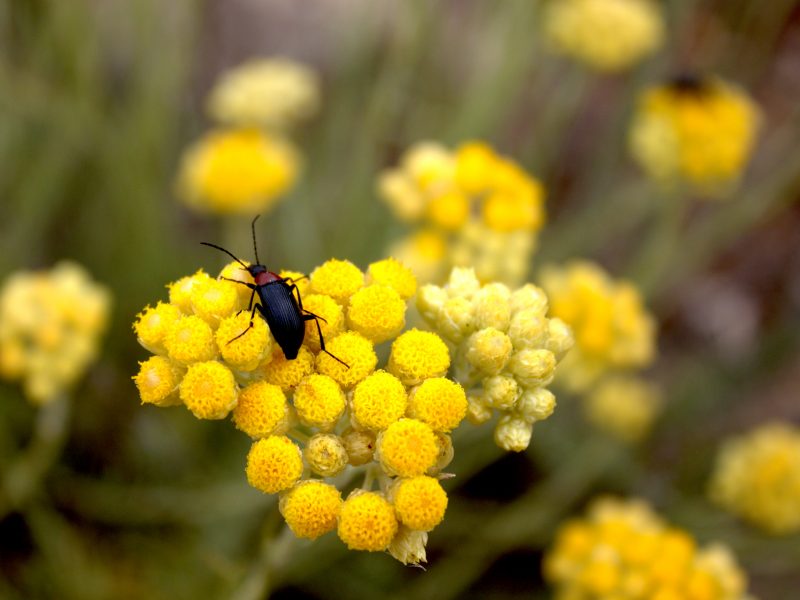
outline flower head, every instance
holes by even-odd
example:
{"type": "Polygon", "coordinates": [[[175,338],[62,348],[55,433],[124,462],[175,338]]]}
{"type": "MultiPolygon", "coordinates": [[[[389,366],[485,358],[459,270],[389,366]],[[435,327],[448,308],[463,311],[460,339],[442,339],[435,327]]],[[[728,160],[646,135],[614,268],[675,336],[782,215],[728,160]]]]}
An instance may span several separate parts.
{"type": "Polygon", "coordinates": [[[347,319],[348,325],[351,329],[360,333],[375,344],[381,343],[397,336],[405,326],[406,303],[397,292],[391,287],[378,284],[374,284],[362,288],[351,296],[349,305],[347,309],[347,319]]]}
{"type": "Polygon", "coordinates": [[[380,369],[368,376],[354,388],[351,401],[352,418],[361,427],[377,431],[383,430],[405,414],[408,401],[405,388],[398,378],[380,369]]]}
{"type": "Polygon", "coordinates": [[[175,405],[181,403],[178,393],[178,387],[185,370],[177,364],[165,357],[156,355],[141,363],[139,373],[133,378],[139,392],[142,403],[149,403],[161,407],[175,405]]]}
{"type": "Polygon", "coordinates": [[[198,419],[224,419],[236,405],[238,397],[238,389],[232,372],[220,362],[214,361],[192,363],[180,383],[179,391],[181,400],[184,404],[198,419]]]}
{"type": "Polygon", "coordinates": [[[411,477],[423,474],[436,464],[439,452],[435,435],[433,429],[427,424],[416,419],[404,418],[392,424],[379,434],[377,441],[377,451],[381,465],[387,473],[404,477],[411,477]]]}
{"type": "Polygon", "coordinates": [[[445,375],[450,365],[450,356],[447,347],[438,335],[434,333],[413,329],[399,336],[392,345],[387,370],[401,380],[405,385],[415,385],[428,378],[441,376],[445,375]]]}
{"type": "Polygon", "coordinates": [[[777,422],[763,425],[746,434],[727,441],[719,451],[710,485],[711,496],[722,507],[773,534],[786,534],[800,531],[800,428],[786,423],[777,422]]]}
{"type": "Polygon", "coordinates": [[[381,495],[374,492],[353,493],[345,500],[341,508],[338,525],[338,535],[350,550],[373,551],[381,551],[387,548],[397,532],[398,525],[393,506],[381,495]]]}
{"type": "Polygon", "coordinates": [[[342,306],[329,296],[320,294],[309,294],[302,297],[304,309],[320,317],[318,321],[310,320],[306,322],[304,342],[312,351],[317,352],[321,349],[319,333],[321,329],[323,339],[330,340],[344,331],[345,325],[344,312],[342,306]],[[316,326],[319,322],[319,330],[316,326]]]}
{"type": "MultiPolygon", "coordinates": [[[[61,262],[49,271],[33,272],[22,271],[11,274],[0,288],[0,377],[11,380],[21,380],[26,395],[31,402],[41,404],[49,402],[76,382],[96,356],[101,334],[105,331],[110,305],[110,295],[104,287],[92,281],[86,271],[76,263],[61,262]]],[[[154,323],[152,327],[142,326],[142,332],[153,340],[158,340],[162,330],[154,323]]]]}
{"type": "Polygon", "coordinates": [[[247,457],[246,471],[248,482],[254,487],[269,495],[291,488],[300,479],[303,469],[301,450],[288,437],[275,435],[254,442],[247,457]]]}
{"type": "Polygon", "coordinates": [[[310,277],[310,289],[312,293],[323,294],[329,296],[341,304],[346,305],[352,295],[364,286],[364,274],[354,265],[350,261],[331,259],[313,271],[310,277]]]}
{"type": "Polygon", "coordinates": [[[412,271],[401,262],[393,258],[389,258],[369,264],[367,275],[367,284],[373,283],[387,286],[395,290],[403,300],[407,300],[415,294],[417,287],[417,282],[412,271]]]}
{"type": "Polygon", "coordinates": [[[214,279],[209,277],[198,282],[192,291],[191,300],[193,313],[213,326],[217,326],[221,320],[233,314],[239,306],[239,296],[237,288],[242,287],[227,281],[214,279]]]}
{"type": "Polygon", "coordinates": [[[320,433],[310,438],[303,453],[305,459],[312,471],[323,477],[332,477],[344,470],[348,463],[348,454],[343,440],[338,436],[332,434],[320,433]]]}
{"type": "Polygon", "coordinates": [[[167,354],[164,345],[164,340],[169,329],[178,319],[181,315],[180,308],[170,303],[159,302],[153,307],[147,307],[139,314],[133,326],[140,344],[150,351],[156,354],[167,354]]]}
{"type": "Polygon", "coordinates": [[[167,285],[169,296],[169,302],[183,314],[193,314],[192,301],[192,296],[198,286],[210,279],[209,275],[201,270],[198,270],[195,274],[183,277],[167,285]]]}
{"type": "Polygon", "coordinates": [[[238,370],[249,371],[256,369],[267,357],[271,356],[273,349],[273,340],[266,322],[262,319],[257,317],[251,321],[249,313],[243,312],[225,318],[220,322],[215,334],[216,343],[222,357],[231,367],[238,370]]]}
{"type": "Polygon", "coordinates": [[[233,420],[236,428],[244,432],[252,438],[262,438],[286,433],[290,425],[290,410],[285,394],[279,386],[262,381],[257,381],[241,389],[237,404],[233,411],[233,420]]]}
{"type": "Polygon", "coordinates": [[[336,423],[344,412],[345,406],[345,399],[344,394],[335,380],[325,375],[319,374],[311,374],[299,382],[294,392],[293,402],[299,418],[304,425],[318,428],[324,431],[330,430],[336,423]]]}
{"type": "Polygon", "coordinates": [[[279,386],[286,392],[293,390],[304,378],[314,372],[315,355],[308,349],[301,346],[297,358],[288,361],[280,348],[274,349],[271,359],[258,367],[258,373],[266,381],[279,386]]]}
{"type": "Polygon", "coordinates": [[[664,39],[664,24],[660,9],[650,0],[560,0],[550,4],[545,14],[545,32],[550,41],[557,50],[573,57],[601,71],[619,71],[634,65],[659,47],[664,39]]]}
{"type": "Polygon", "coordinates": [[[717,78],[699,78],[683,77],[666,84],[646,90],[641,97],[630,131],[630,146],[634,157],[651,177],[666,182],[684,181],[699,191],[711,197],[723,196],[738,180],[746,166],[754,146],[759,123],[759,111],[751,99],[740,89],[717,78]]]}
{"type": "Polygon", "coordinates": [[[211,360],[217,357],[218,351],[212,327],[197,315],[186,315],[181,317],[170,327],[164,340],[164,345],[170,358],[178,363],[186,365],[194,362],[211,360]]]}
{"type": "Polygon", "coordinates": [[[428,378],[410,392],[408,400],[408,415],[428,424],[436,431],[448,432],[457,427],[464,418],[467,410],[467,400],[463,387],[459,384],[444,377],[428,378]]]}
{"type": "Polygon", "coordinates": [[[329,354],[325,353],[318,354],[316,364],[318,371],[331,377],[344,388],[349,389],[368,376],[374,370],[377,363],[377,356],[370,341],[357,332],[347,331],[326,343],[329,354]],[[339,360],[334,359],[330,354],[336,356],[339,360]]]}
{"type": "Polygon", "coordinates": [[[400,522],[412,530],[429,531],[436,527],[443,519],[448,502],[448,496],[437,479],[423,475],[399,480],[392,491],[392,496],[397,516],[400,522]]]}
{"type": "Polygon", "coordinates": [[[606,378],[593,388],[585,400],[585,413],[589,421],[598,428],[627,443],[631,443],[641,440],[649,431],[654,420],[657,416],[661,405],[661,398],[658,388],[643,380],[630,376],[617,375],[606,378]]]}
{"type": "Polygon", "coordinates": [[[279,505],[280,511],[289,527],[298,538],[315,539],[336,528],[338,518],[342,505],[341,493],[334,486],[318,480],[305,480],[299,482],[282,497],[279,505]]]}

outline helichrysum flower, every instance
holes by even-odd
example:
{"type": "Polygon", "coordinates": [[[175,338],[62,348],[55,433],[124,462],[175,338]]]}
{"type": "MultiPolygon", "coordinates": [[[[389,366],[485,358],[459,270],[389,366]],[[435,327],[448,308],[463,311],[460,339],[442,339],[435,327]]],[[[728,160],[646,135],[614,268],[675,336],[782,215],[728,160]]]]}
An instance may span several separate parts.
{"type": "Polygon", "coordinates": [[[224,73],[210,93],[207,106],[210,116],[218,122],[230,125],[262,126],[275,129],[285,129],[313,115],[317,110],[320,102],[318,78],[312,69],[302,64],[285,58],[262,58],[251,60],[224,73]]]}
{"type": "Polygon", "coordinates": [[[650,0],[551,0],[545,12],[544,23],[545,34],[555,49],[601,71],[614,72],[633,66],[661,46],[664,36],[663,16],[656,3],[650,0]]]}
{"type": "Polygon", "coordinates": [[[187,150],[182,160],[178,177],[178,191],[183,201],[196,210],[221,214],[249,214],[265,212],[294,185],[299,168],[299,159],[296,151],[289,141],[256,128],[214,129],[187,150]]]}
{"type": "MultiPolygon", "coordinates": [[[[21,380],[27,399],[36,404],[46,404],[74,384],[96,357],[101,335],[106,328],[110,304],[110,295],[105,287],[92,281],[86,271],[76,263],[62,262],[50,270],[37,272],[20,271],[10,275],[0,288],[0,377],[10,380],[21,380]]],[[[152,401],[167,399],[159,397],[158,382],[154,382],[146,392],[152,401]]],[[[150,339],[160,341],[157,324],[151,322],[150,339]]],[[[161,377],[169,377],[169,369],[160,370],[161,377]]]]}
{"type": "Polygon", "coordinates": [[[469,141],[453,151],[433,142],[422,142],[410,148],[401,159],[400,165],[381,174],[378,186],[380,194],[400,220],[425,224],[426,229],[417,232],[392,250],[392,254],[401,257],[421,279],[428,281],[441,273],[446,258],[458,265],[474,265],[482,279],[491,280],[520,279],[527,269],[527,263],[535,244],[535,235],[544,223],[543,189],[540,183],[509,158],[501,156],[485,143],[469,141]]]}
{"type": "Polygon", "coordinates": [[[599,265],[582,261],[574,261],[562,267],[549,266],[543,270],[541,282],[550,299],[550,315],[566,324],[572,329],[576,346],[567,356],[562,374],[564,383],[576,390],[584,390],[606,372],[647,367],[655,358],[655,321],[645,307],[638,291],[631,283],[613,280],[599,265]]]}
{"type": "Polygon", "coordinates": [[[711,198],[724,196],[726,191],[734,187],[746,167],[753,149],[760,119],[758,108],[743,90],[716,77],[697,78],[684,76],[662,85],[650,88],[643,93],[631,126],[629,140],[633,156],[650,176],[666,183],[682,182],[711,198]]]}
{"type": "Polygon", "coordinates": [[[718,454],[710,485],[710,495],[722,507],[773,534],[788,534],[800,531],[800,429],[787,423],[771,423],[757,428],[751,432],[726,442],[718,454]]]}
{"type": "Polygon", "coordinates": [[[661,408],[661,395],[657,387],[641,379],[628,375],[615,375],[603,379],[595,386],[591,390],[584,400],[584,411],[588,420],[597,428],[627,443],[632,443],[642,440],[648,433],[661,408]]]}
{"type": "Polygon", "coordinates": [[[665,524],[644,501],[605,498],[596,501],[591,505],[585,518],[568,521],[558,531],[553,545],[544,558],[544,576],[555,588],[557,599],[579,598],[587,600],[626,598],[705,600],[746,600],[747,578],[728,549],[716,543],[699,549],[696,541],[686,532],[665,524]]]}
{"type": "MultiPolygon", "coordinates": [[[[454,379],[466,392],[466,404],[458,392],[458,415],[450,405],[447,416],[411,396],[409,413],[446,431],[446,420],[466,417],[475,424],[490,421],[496,412],[500,415],[495,431],[495,440],[503,449],[518,452],[526,449],[530,441],[533,423],[546,418],[551,414],[555,405],[554,397],[545,389],[552,379],[557,365],[573,342],[568,327],[550,326],[557,320],[546,317],[548,303],[543,291],[529,284],[515,290],[498,283],[482,285],[473,269],[454,268],[446,286],[425,285],[417,296],[417,307],[428,324],[452,345],[454,379]]],[[[438,385],[426,381],[419,387],[438,385]]]]}
{"type": "MultiPolygon", "coordinates": [[[[138,339],[155,355],[143,362],[135,379],[143,402],[160,406],[182,404],[200,419],[221,419],[230,414],[236,428],[255,440],[247,457],[246,473],[249,484],[267,494],[281,494],[280,511],[296,536],[313,539],[335,528],[342,541],[353,550],[388,550],[396,559],[408,562],[424,561],[427,533],[443,519],[448,499],[437,478],[454,457],[453,443],[448,434],[466,417],[468,402],[463,387],[446,377],[450,363],[450,349],[436,333],[414,329],[402,333],[408,300],[416,293],[416,280],[408,268],[392,258],[371,264],[366,274],[348,261],[331,260],[315,269],[300,291],[305,308],[327,320],[322,326],[326,350],[337,358],[323,352],[316,330],[307,330],[296,359],[287,360],[262,318],[257,315],[251,328],[246,310],[250,295],[239,293],[236,283],[215,279],[201,271],[168,285],[170,299],[140,313],[134,326],[138,339]],[[343,503],[332,479],[354,469],[367,470],[367,481],[376,482],[383,493],[373,492],[369,483],[357,489],[343,503]],[[380,370],[375,345],[386,342],[389,359],[380,370]]],[[[220,275],[248,283],[240,265],[228,264],[220,275]]],[[[298,279],[302,274],[283,271],[283,276],[298,279]]]]}

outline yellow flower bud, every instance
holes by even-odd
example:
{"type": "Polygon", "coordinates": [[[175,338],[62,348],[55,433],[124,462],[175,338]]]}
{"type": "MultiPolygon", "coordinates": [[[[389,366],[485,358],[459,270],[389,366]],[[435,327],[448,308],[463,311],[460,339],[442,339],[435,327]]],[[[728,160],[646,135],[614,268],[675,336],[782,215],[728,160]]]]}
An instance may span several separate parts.
{"type": "Polygon", "coordinates": [[[273,494],[290,488],[300,479],[303,469],[303,463],[300,448],[296,445],[286,436],[271,436],[253,443],[247,457],[246,475],[251,486],[267,494],[273,494]]]}
{"type": "Polygon", "coordinates": [[[438,525],[444,517],[448,502],[447,494],[435,478],[423,475],[399,480],[391,491],[391,495],[397,516],[400,522],[411,529],[422,531],[430,531],[438,525]]]}
{"type": "Polygon", "coordinates": [[[438,474],[450,464],[454,457],[454,447],[450,435],[438,431],[435,432],[438,451],[438,456],[435,464],[427,470],[426,474],[433,476],[438,474]]]}
{"type": "Polygon", "coordinates": [[[289,405],[283,392],[279,386],[262,381],[257,381],[241,390],[237,405],[233,411],[233,420],[236,428],[253,438],[263,438],[272,435],[282,435],[291,427],[291,413],[289,405]]]}
{"type": "MultiPolygon", "coordinates": [[[[227,264],[219,273],[219,279],[225,280],[230,279],[244,283],[254,284],[254,280],[247,270],[236,260],[227,264]]],[[[247,286],[232,282],[228,282],[235,290],[239,300],[238,305],[238,309],[245,309],[248,305],[252,292],[247,286]]],[[[243,261],[245,265],[249,265],[249,261],[243,261]]]]}
{"type": "Polygon", "coordinates": [[[457,427],[464,418],[467,410],[467,400],[464,390],[460,384],[443,377],[425,379],[419,386],[412,389],[408,397],[408,416],[424,422],[431,426],[435,431],[448,432],[457,427]]]}
{"type": "Polygon", "coordinates": [[[487,328],[476,332],[470,336],[466,343],[466,360],[474,367],[483,373],[490,375],[496,374],[503,370],[510,359],[513,348],[512,342],[508,335],[494,328],[487,328]]]}
{"type": "Polygon", "coordinates": [[[535,309],[526,309],[514,313],[509,326],[508,334],[515,349],[534,348],[539,348],[543,347],[547,344],[550,330],[549,321],[535,309]]]}
{"type": "Polygon", "coordinates": [[[407,395],[403,384],[394,376],[382,370],[379,370],[367,377],[356,386],[353,393],[351,403],[352,416],[358,426],[377,431],[383,430],[404,415],[407,407],[407,395]]]}
{"type": "Polygon", "coordinates": [[[342,305],[346,305],[350,297],[364,285],[364,274],[354,265],[348,261],[331,259],[313,271],[310,277],[310,292],[318,294],[323,294],[331,297],[342,305]]]}
{"type": "MultiPolygon", "coordinates": [[[[310,294],[302,297],[304,309],[320,317],[319,325],[324,339],[329,340],[340,334],[344,329],[344,312],[340,304],[329,296],[317,294],[310,294]]],[[[321,349],[317,323],[313,320],[308,320],[305,325],[305,331],[304,344],[316,353],[321,349]]]]}
{"type": "Polygon", "coordinates": [[[199,270],[193,275],[184,277],[168,285],[170,303],[178,308],[185,314],[192,314],[192,306],[191,301],[194,290],[199,284],[210,280],[210,276],[201,270],[199,270]]]}
{"type": "Polygon", "coordinates": [[[537,349],[526,349],[515,353],[509,361],[509,369],[522,386],[528,388],[543,386],[548,384],[552,381],[556,364],[556,359],[553,353],[547,350],[537,349]]]}
{"type": "Polygon", "coordinates": [[[488,407],[506,411],[513,409],[521,392],[516,380],[512,376],[505,374],[485,378],[482,382],[483,389],[482,402],[488,407]]]}
{"type": "Polygon", "coordinates": [[[166,354],[164,343],[165,336],[170,327],[178,320],[181,315],[180,311],[175,305],[159,302],[152,308],[148,306],[139,314],[133,326],[139,343],[146,349],[155,354],[166,354]]]}
{"type": "Polygon", "coordinates": [[[406,385],[415,385],[428,378],[444,376],[450,365],[450,356],[447,347],[441,339],[434,333],[412,329],[402,334],[393,342],[387,367],[388,371],[396,376],[406,385]]]}
{"type": "Polygon", "coordinates": [[[327,353],[320,353],[315,360],[317,369],[320,373],[330,376],[345,389],[349,389],[364,379],[373,372],[377,363],[377,356],[374,351],[372,343],[357,332],[347,331],[325,343],[327,350],[346,364],[346,366],[335,359],[327,353]]]}
{"type": "Polygon", "coordinates": [[[377,284],[362,288],[351,296],[349,305],[347,309],[347,322],[349,327],[376,344],[386,341],[396,336],[405,327],[405,316],[406,306],[405,302],[393,288],[377,284]]]}
{"type": "Polygon", "coordinates": [[[237,404],[238,391],[232,372],[221,363],[213,361],[195,363],[190,365],[180,384],[179,389],[180,398],[189,410],[199,419],[224,419],[237,404]]]}
{"type": "Polygon", "coordinates": [[[301,422],[308,427],[315,427],[325,431],[330,430],[336,423],[344,412],[345,406],[345,399],[344,394],[336,381],[326,375],[312,374],[303,379],[297,386],[294,392],[293,403],[301,422]]]}
{"type": "Polygon", "coordinates": [[[532,425],[523,418],[511,415],[505,415],[500,418],[494,430],[494,439],[496,444],[501,448],[507,451],[520,452],[524,451],[530,443],[532,432],[532,425]]]}
{"type": "Polygon", "coordinates": [[[419,566],[423,563],[427,562],[425,548],[428,538],[427,532],[413,530],[401,525],[392,541],[387,549],[391,556],[405,565],[419,566]]]}
{"type": "Polygon", "coordinates": [[[250,327],[250,315],[246,311],[222,319],[215,334],[215,339],[223,360],[234,370],[249,371],[255,370],[273,351],[273,341],[266,322],[257,315],[252,322],[254,326],[250,327]]]}
{"type": "Polygon", "coordinates": [[[648,432],[660,408],[660,396],[657,388],[642,380],[629,376],[612,376],[601,381],[585,399],[585,412],[587,419],[599,429],[627,443],[633,443],[642,439],[648,432]]]}
{"type": "Polygon", "coordinates": [[[210,326],[199,317],[191,315],[179,318],[168,330],[164,340],[164,345],[170,358],[179,363],[186,365],[192,363],[213,360],[217,355],[217,347],[214,340],[214,334],[210,326]]]}
{"type": "Polygon", "coordinates": [[[388,474],[409,477],[423,474],[436,463],[439,453],[435,435],[431,427],[425,423],[414,419],[404,418],[393,423],[385,430],[379,434],[377,441],[377,457],[383,468],[388,474]]]}
{"type": "Polygon", "coordinates": [[[403,300],[407,300],[415,294],[417,287],[417,282],[413,272],[399,261],[393,258],[388,258],[370,264],[367,273],[367,283],[371,284],[375,283],[388,286],[395,290],[403,300]]]}
{"type": "Polygon", "coordinates": [[[338,518],[342,505],[341,493],[333,486],[318,480],[306,480],[299,482],[282,497],[279,504],[279,509],[289,527],[297,537],[313,540],[336,528],[338,518]]]}
{"type": "Polygon", "coordinates": [[[474,395],[470,395],[468,398],[468,402],[467,419],[474,425],[479,425],[488,421],[492,418],[493,414],[492,408],[488,405],[482,396],[474,395]]]}
{"type": "Polygon", "coordinates": [[[348,456],[349,464],[355,466],[359,466],[372,461],[376,447],[376,438],[375,434],[369,431],[364,431],[348,429],[341,436],[348,456]]]}
{"type": "Polygon", "coordinates": [[[178,386],[185,370],[167,358],[160,356],[153,356],[140,364],[140,372],[133,378],[139,391],[142,403],[150,403],[160,407],[176,405],[182,403],[178,394],[178,386]]]}
{"type": "Polygon", "coordinates": [[[574,345],[574,338],[571,328],[562,320],[554,317],[548,320],[548,337],[546,345],[547,349],[554,353],[558,360],[562,359],[574,345]]]}
{"type": "Polygon", "coordinates": [[[297,358],[293,360],[287,360],[280,348],[275,348],[270,361],[259,366],[258,371],[265,381],[279,386],[286,392],[293,390],[303,378],[314,372],[315,357],[311,351],[301,345],[297,358]]]}
{"type": "Polygon", "coordinates": [[[209,277],[198,282],[191,289],[190,300],[194,314],[204,320],[212,327],[217,327],[221,319],[228,317],[238,310],[239,300],[236,284],[222,280],[213,279],[209,277]]]}
{"type": "Polygon", "coordinates": [[[303,452],[306,461],[312,471],[323,477],[332,477],[344,470],[348,463],[348,455],[343,440],[338,436],[331,434],[319,433],[310,438],[303,452]]]}
{"type": "Polygon", "coordinates": [[[390,503],[378,493],[360,490],[356,490],[344,501],[339,515],[338,528],[338,536],[347,546],[350,550],[375,551],[382,551],[387,548],[397,532],[398,525],[394,509],[390,503]]]}
{"type": "Polygon", "coordinates": [[[555,395],[545,388],[536,388],[523,391],[515,406],[516,412],[529,423],[546,419],[553,413],[556,405],[555,395]]]}

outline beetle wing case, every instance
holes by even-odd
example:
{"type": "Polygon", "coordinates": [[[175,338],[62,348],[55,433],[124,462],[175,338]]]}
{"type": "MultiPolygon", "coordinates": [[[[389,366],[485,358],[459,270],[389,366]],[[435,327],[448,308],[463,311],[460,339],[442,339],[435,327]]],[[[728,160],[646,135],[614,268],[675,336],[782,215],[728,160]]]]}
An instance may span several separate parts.
{"type": "Polygon", "coordinates": [[[297,357],[299,349],[303,342],[305,330],[305,323],[290,286],[284,282],[277,282],[267,285],[261,286],[257,289],[261,305],[259,310],[267,322],[274,338],[282,350],[287,360],[292,360],[297,357]]]}

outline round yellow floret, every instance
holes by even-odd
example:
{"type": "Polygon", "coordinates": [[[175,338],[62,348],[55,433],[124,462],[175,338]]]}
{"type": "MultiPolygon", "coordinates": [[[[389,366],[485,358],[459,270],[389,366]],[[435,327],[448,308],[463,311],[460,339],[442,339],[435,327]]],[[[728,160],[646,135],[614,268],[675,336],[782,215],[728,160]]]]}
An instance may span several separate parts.
{"type": "Polygon", "coordinates": [[[211,131],[187,150],[182,160],[179,174],[178,187],[182,199],[189,205],[199,210],[225,214],[238,213],[252,214],[265,211],[294,184],[299,168],[299,161],[296,151],[290,142],[278,136],[268,134],[257,128],[240,128],[235,129],[211,131]]]}
{"type": "Polygon", "coordinates": [[[382,551],[386,549],[397,532],[398,525],[394,509],[390,503],[382,496],[374,492],[366,492],[357,489],[343,503],[339,516],[338,535],[350,550],[375,551],[382,551]]]}
{"type": "Polygon", "coordinates": [[[336,528],[338,518],[342,505],[341,493],[334,486],[318,480],[308,480],[297,483],[281,500],[279,506],[280,511],[289,527],[298,538],[315,539],[336,528]]]}
{"type": "Polygon", "coordinates": [[[303,469],[303,463],[300,448],[296,445],[286,436],[272,436],[254,442],[247,456],[246,476],[251,486],[267,494],[273,494],[292,487],[301,477],[303,469]]]}
{"type": "Polygon", "coordinates": [[[393,288],[377,284],[364,287],[351,296],[347,312],[347,320],[348,326],[376,344],[389,340],[401,332],[405,325],[405,318],[406,306],[405,302],[393,288]]]}
{"type": "Polygon", "coordinates": [[[171,304],[160,302],[154,307],[146,307],[138,316],[133,326],[139,342],[144,348],[155,354],[165,354],[164,339],[169,328],[178,320],[181,315],[179,308],[171,304]]]}
{"type": "MultiPolygon", "coordinates": [[[[231,280],[240,282],[253,284],[254,280],[248,271],[238,262],[236,261],[227,264],[220,272],[218,277],[224,281],[231,280]]],[[[229,285],[233,286],[239,299],[239,304],[238,308],[243,309],[247,307],[252,293],[252,290],[245,285],[228,281],[229,285]]],[[[245,265],[249,265],[249,261],[243,261],[245,265]]]]}
{"type": "Polygon", "coordinates": [[[436,527],[443,519],[448,503],[447,494],[435,478],[424,475],[400,480],[393,491],[393,502],[397,516],[401,523],[413,530],[429,531],[436,527]]]}
{"type": "Polygon", "coordinates": [[[309,289],[310,285],[310,279],[303,273],[298,271],[282,270],[278,273],[281,278],[290,280],[288,283],[296,286],[305,304],[305,296],[309,289]]]}
{"type": "Polygon", "coordinates": [[[244,371],[252,371],[272,353],[273,345],[272,339],[266,322],[257,315],[253,319],[251,328],[250,313],[242,312],[237,315],[229,316],[221,321],[215,335],[216,342],[224,361],[234,369],[244,371]]]}
{"type": "Polygon", "coordinates": [[[417,281],[412,271],[397,260],[393,258],[389,258],[369,264],[367,273],[367,283],[375,283],[385,285],[391,287],[396,291],[404,301],[410,298],[415,294],[417,287],[417,281]]]}
{"type": "Polygon", "coordinates": [[[201,270],[199,270],[193,275],[184,277],[174,282],[167,285],[170,303],[178,307],[184,314],[192,314],[192,308],[191,299],[196,286],[199,284],[209,280],[210,276],[201,270]]]}
{"type": "Polygon", "coordinates": [[[436,436],[433,430],[428,424],[418,420],[409,418],[403,418],[390,425],[378,436],[377,445],[377,451],[381,465],[385,471],[391,475],[398,475],[402,477],[410,477],[423,474],[430,468],[436,464],[439,454],[436,436]]]}
{"type": "Polygon", "coordinates": [[[327,353],[321,353],[317,356],[316,365],[318,372],[330,376],[344,388],[349,389],[364,379],[373,372],[377,363],[377,356],[374,351],[372,342],[355,332],[347,331],[326,342],[326,347],[329,352],[348,365],[346,367],[327,353]]]}
{"type": "Polygon", "coordinates": [[[153,356],[140,364],[140,372],[133,378],[138,389],[142,403],[149,403],[162,407],[180,404],[181,402],[177,392],[184,370],[177,364],[162,356],[153,356]]]}
{"type": "Polygon", "coordinates": [[[240,392],[237,406],[233,409],[233,420],[236,428],[253,438],[262,438],[278,434],[283,434],[288,430],[290,423],[290,413],[289,406],[284,393],[279,386],[267,383],[263,381],[258,381],[247,386],[240,392]]]}
{"type": "Polygon", "coordinates": [[[310,438],[303,453],[305,459],[311,470],[323,477],[333,477],[341,472],[348,465],[348,455],[343,440],[338,436],[332,434],[320,433],[310,438]]]}
{"type": "Polygon", "coordinates": [[[427,379],[410,392],[408,402],[408,415],[428,424],[436,431],[447,432],[457,427],[466,415],[467,407],[467,401],[465,391],[460,384],[442,377],[427,379]]]}
{"type": "Polygon", "coordinates": [[[320,374],[312,374],[303,379],[297,386],[294,392],[293,403],[301,422],[306,426],[319,428],[323,430],[328,430],[334,426],[345,410],[345,399],[344,394],[335,380],[328,376],[320,374]]]}
{"type": "Polygon", "coordinates": [[[513,348],[512,341],[508,335],[494,328],[485,328],[471,335],[466,344],[466,357],[468,362],[483,373],[490,375],[499,373],[506,365],[510,359],[513,348]]]}
{"type": "Polygon", "coordinates": [[[179,387],[181,399],[186,406],[198,419],[224,419],[236,405],[238,392],[232,372],[222,364],[216,361],[209,361],[192,364],[181,382],[179,387]]]}
{"type": "Polygon", "coordinates": [[[270,361],[258,366],[258,373],[268,382],[279,386],[285,391],[293,390],[303,378],[314,372],[314,364],[315,358],[312,352],[306,348],[301,346],[296,359],[290,360],[286,359],[281,349],[276,347],[270,361]]]}
{"type": "Polygon", "coordinates": [[[217,347],[214,340],[214,333],[210,326],[199,317],[191,315],[182,317],[169,328],[164,339],[164,345],[170,358],[182,364],[188,364],[196,362],[213,360],[217,355],[217,347]]]}
{"type": "MultiPolygon", "coordinates": [[[[303,306],[306,311],[320,317],[319,324],[324,340],[329,340],[338,335],[344,330],[344,312],[341,305],[329,296],[318,294],[310,294],[302,297],[303,306]]],[[[305,325],[305,331],[304,344],[315,352],[319,352],[320,348],[319,332],[315,320],[308,320],[305,325]]]]}
{"type": "Polygon", "coordinates": [[[355,388],[352,396],[351,405],[352,416],[359,427],[378,431],[384,429],[404,415],[407,407],[407,396],[405,388],[398,378],[380,369],[369,376],[358,384],[355,388]]]}
{"type": "Polygon", "coordinates": [[[406,385],[416,385],[426,378],[444,376],[450,365],[450,355],[447,347],[440,337],[434,333],[419,330],[415,328],[404,333],[393,342],[388,363],[387,370],[396,376],[406,385]]]}
{"type": "Polygon", "coordinates": [[[212,326],[216,327],[222,319],[231,315],[238,309],[239,303],[238,293],[234,286],[237,285],[230,282],[210,278],[200,282],[192,288],[191,301],[193,312],[212,326]]]}
{"type": "Polygon", "coordinates": [[[341,304],[346,305],[350,297],[364,285],[364,275],[358,268],[349,261],[344,260],[330,259],[311,273],[310,291],[314,293],[328,295],[341,304]]]}

